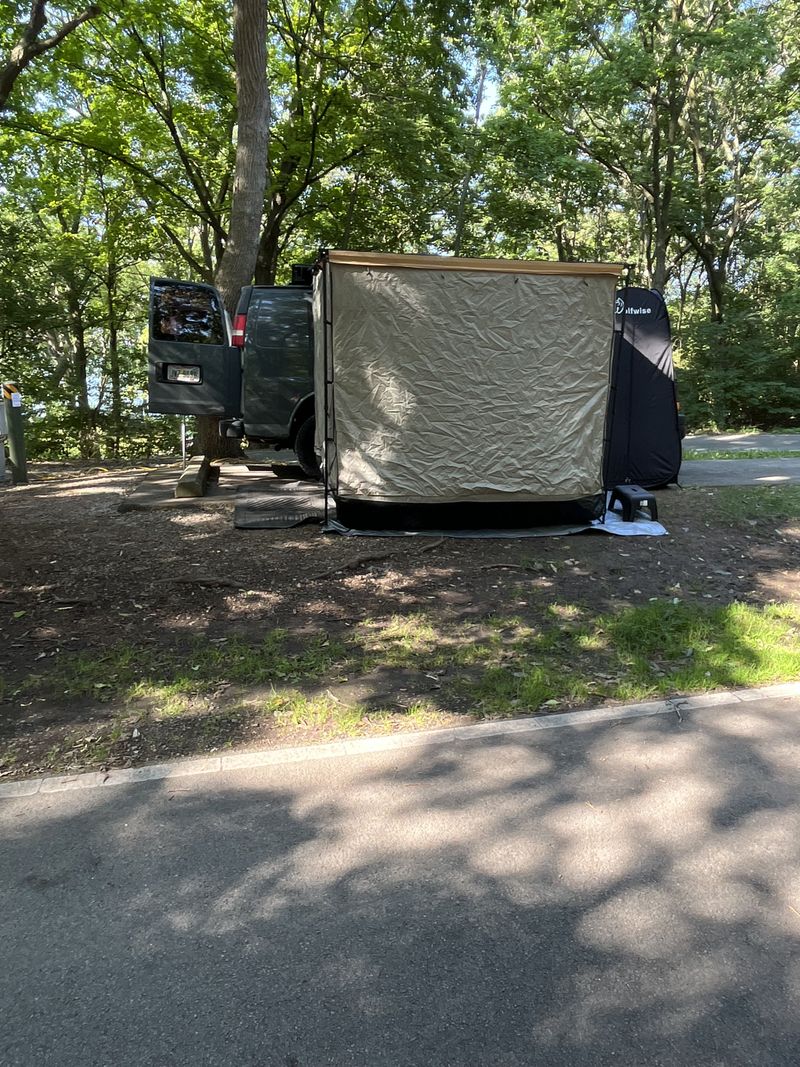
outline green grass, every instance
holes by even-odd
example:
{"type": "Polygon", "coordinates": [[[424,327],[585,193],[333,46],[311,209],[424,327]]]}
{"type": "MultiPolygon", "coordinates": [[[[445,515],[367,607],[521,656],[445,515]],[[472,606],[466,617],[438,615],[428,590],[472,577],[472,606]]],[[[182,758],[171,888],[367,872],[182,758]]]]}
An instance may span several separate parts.
{"type": "MultiPolygon", "coordinates": [[[[67,682],[69,694],[84,704],[86,695],[115,702],[110,723],[97,723],[92,734],[76,726],[44,758],[43,766],[53,769],[102,764],[130,743],[132,728],[139,725],[144,736],[165,738],[165,745],[193,751],[227,746],[248,735],[249,726],[270,725],[294,738],[304,733],[316,739],[404,728],[427,728],[453,721],[454,713],[470,719],[504,717],[563,709],[608,700],[638,700],[678,693],[751,686],[800,679],[800,605],[711,605],[664,598],[595,616],[573,603],[552,603],[534,624],[517,617],[496,615],[470,624],[444,625],[424,615],[365,621],[342,641],[320,638],[293,645],[284,631],[272,631],[250,646],[241,641],[193,644],[181,650],[118,648],[98,657],[66,656],[51,678],[29,679],[24,689],[58,695],[67,682]],[[436,684],[429,697],[405,696],[408,683],[398,674],[396,701],[378,707],[334,693],[338,681],[367,683],[376,666],[398,671],[416,671],[436,684]]],[[[20,763],[21,739],[11,739],[0,757],[5,768],[20,763]]]]}
{"type": "Polygon", "coordinates": [[[730,486],[708,489],[691,489],[687,491],[703,496],[702,504],[698,504],[697,515],[706,519],[710,518],[730,522],[740,522],[750,520],[790,520],[800,518],[800,485],[781,485],[777,486],[754,486],[750,487],[730,486]]]}
{"type": "Polygon", "coordinates": [[[551,700],[577,701],[593,695],[617,696],[621,684],[625,693],[673,689],[755,684],[800,675],[797,607],[674,603],[667,598],[590,619],[577,605],[553,603],[544,611],[540,627],[516,617],[492,616],[478,623],[440,626],[420,615],[368,621],[351,632],[346,643],[319,637],[290,652],[284,631],[273,631],[251,646],[240,640],[159,652],[123,646],[97,657],[65,657],[51,675],[31,678],[16,693],[44,693],[119,702],[161,720],[191,715],[198,703],[218,694],[220,685],[242,693],[270,686],[269,714],[291,725],[317,725],[351,715],[351,710],[332,698],[309,697],[303,693],[368,675],[376,669],[444,673],[454,690],[446,689],[442,697],[469,694],[492,713],[518,706],[530,711],[551,700]]]}
{"type": "Polygon", "coordinates": [[[702,450],[684,449],[683,454],[683,460],[718,460],[743,459],[792,458],[800,458],[800,447],[796,450],[768,450],[755,448],[738,450],[702,450]]]}
{"type": "Polygon", "coordinates": [[[277,692],[262,705],[261,710],[280,726],[311,729],[325,736],[354,736],[366,732],[388,730],[403,726],[419,729],[429,729],[441,724],[446,716],[433,701],[417,700],[406,706],[371,708],[359,703],[347,704],[328,694],[310,697],[296,690],[277,692]]]}
{"type": "Polygon", "coordinates": [[[800,434],[800,426],[795,425],[786,427],[774,427],[766,428],[762,426],[719,427],[712,422],[704,426],[693,425],[689,431],[693,435],[722,434],[734,434],[741,435],[767,433],[774,434],[800,434]]]}
{"type": "Polygon", "coordinates": [[[514,645],[505,664],[488,668],[479,679],[466,683],[462,690],[473,699],[480,714],[492,716],[519,714],[549,707],[585,702],[592,698],[639,699],[672,693],[750,686],[800,678],[800,608],[793,606],[769,606],[760,608],[738,603],[716,607],[659,600],[604,617],[564,634],[554,646],[542,641],[514,645]]]}
{"type": "Polygon", "coordinates": [[[120,645],[102,654],[62,656],[47,673],[30,676],[27,689],[72,697],[92,696],[100,700],[123,699],[170,700],[204,693],[221,681],[231,684],[256,685],[318,677],[331,671],[337,660],[344,656],[344,646],[323,636],[307,641],[301,649],[289,649],[286,631],[277,629],[267,633],[260,642],[249,643],[236,638],[215,643],[197,640],[179,649],[139,647],[130,644],[120,645]]]}

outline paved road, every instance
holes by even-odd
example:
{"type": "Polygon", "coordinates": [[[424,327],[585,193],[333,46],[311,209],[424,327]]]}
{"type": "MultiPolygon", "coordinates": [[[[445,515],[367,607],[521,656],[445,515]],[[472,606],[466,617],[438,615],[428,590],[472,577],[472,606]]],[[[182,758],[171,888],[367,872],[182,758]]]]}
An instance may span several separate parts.
{"type": "Polygon", "coordinates": [[[686,460],[681,466],[680,483],[689,486],[764,485],[778,485],[800,484],[800,434],[777,434],[753,433],[748,434],[730,434],[688,435],[684,441],[684,449],[699,452],[728,451],[742,453],[742,458],[733,460],[686,460]],[[754,449],[781,451],[793,450],[799,452],[796,458],[790,457],[746,459],[747,451],[754,449]]]}
{"type": "Polygon", "coordinates": [[[263,1067],[602,1065],[795,1065],[800,1052],[800,702],[762,701],[675,715],[167,781],[29,797],[0,803],[0,1061],[4,1065],[257,1065],[263,1067]]]}
{"type": "Polygon", "coordinates": [[[678,481],[685,486],[701,486],[750,485],[775,486],[800,484],[800,457],[796,458],[783,457],[777,458],[722,460],[687,460],[682,463],[678,481]]]}
{"type": "Polygon", "coordinates": [[[725,451],[745,452],[753,449],[779,451],[800,451],[800,434],[739,433],[741,434],[732,434],[687,435],[683,447],[700,452],[725,451]]]}

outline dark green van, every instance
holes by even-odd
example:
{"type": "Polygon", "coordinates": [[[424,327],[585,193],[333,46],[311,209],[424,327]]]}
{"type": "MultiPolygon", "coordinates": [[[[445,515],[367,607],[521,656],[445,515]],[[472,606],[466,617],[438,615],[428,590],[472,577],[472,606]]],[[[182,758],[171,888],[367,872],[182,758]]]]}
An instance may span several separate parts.
{"type": "Polygon", "coordinates": [[[208,284],[155,278],[150,281],[148,406],[152,413],[217,416],[222,432],[229,436],[246,436],[251,445],[291,449],[308,475],[319,474],[314,447],[313,345],[310,273],[309,268],[293,268],[293,284],[285,286],[250,286],[243,288],[232,325],[217,290],[208,284]]]}

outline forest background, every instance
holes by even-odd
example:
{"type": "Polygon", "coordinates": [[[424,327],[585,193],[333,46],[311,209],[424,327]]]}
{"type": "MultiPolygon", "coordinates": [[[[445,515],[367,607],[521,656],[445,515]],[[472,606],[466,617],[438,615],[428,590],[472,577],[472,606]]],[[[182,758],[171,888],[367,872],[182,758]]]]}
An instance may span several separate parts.
{"type": "MultiPolygon", "coordinates": [[[[286,281],[291,263],[312,262],[319,247],[566,260],[607,260],[631,263],[633,281],[665,292],[675,332],[681,398],[690,428],[800,428],[800,10],[794,0],[542,0],[517,5],[475,0],[269,0],[266,9],[270,130],[266,189],[255,282],[286,281]]],[[[126,457],[171,452],[178,446],[178,420],[146,415],[146,313],[150,275],[213,280],[228,240],[238,121],[231,5],[221,0],[105,0],[100,8],[1,0],[0,90],[38,7],[45,18],[34,40],[51,42],[18,71],[0,116],[0,377],[17,382],[26,397],[29,451],[37,457],[126,457]]]]}

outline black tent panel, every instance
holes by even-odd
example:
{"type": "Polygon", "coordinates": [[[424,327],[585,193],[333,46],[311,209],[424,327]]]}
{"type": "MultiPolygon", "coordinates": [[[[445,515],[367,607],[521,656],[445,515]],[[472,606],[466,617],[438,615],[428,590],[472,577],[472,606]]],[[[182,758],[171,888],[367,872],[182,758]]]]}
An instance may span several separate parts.
{"type": "Polygon", "coordinates": [[[617,293],[615,312],[615,348],[607,436],[605,464],[607,487],[623,483],[634,483],[650,489],[677,481],[681,461],[681,445],[669,318],[663,297],[657,291],[636,287],[629,287],[617,293]]]}

